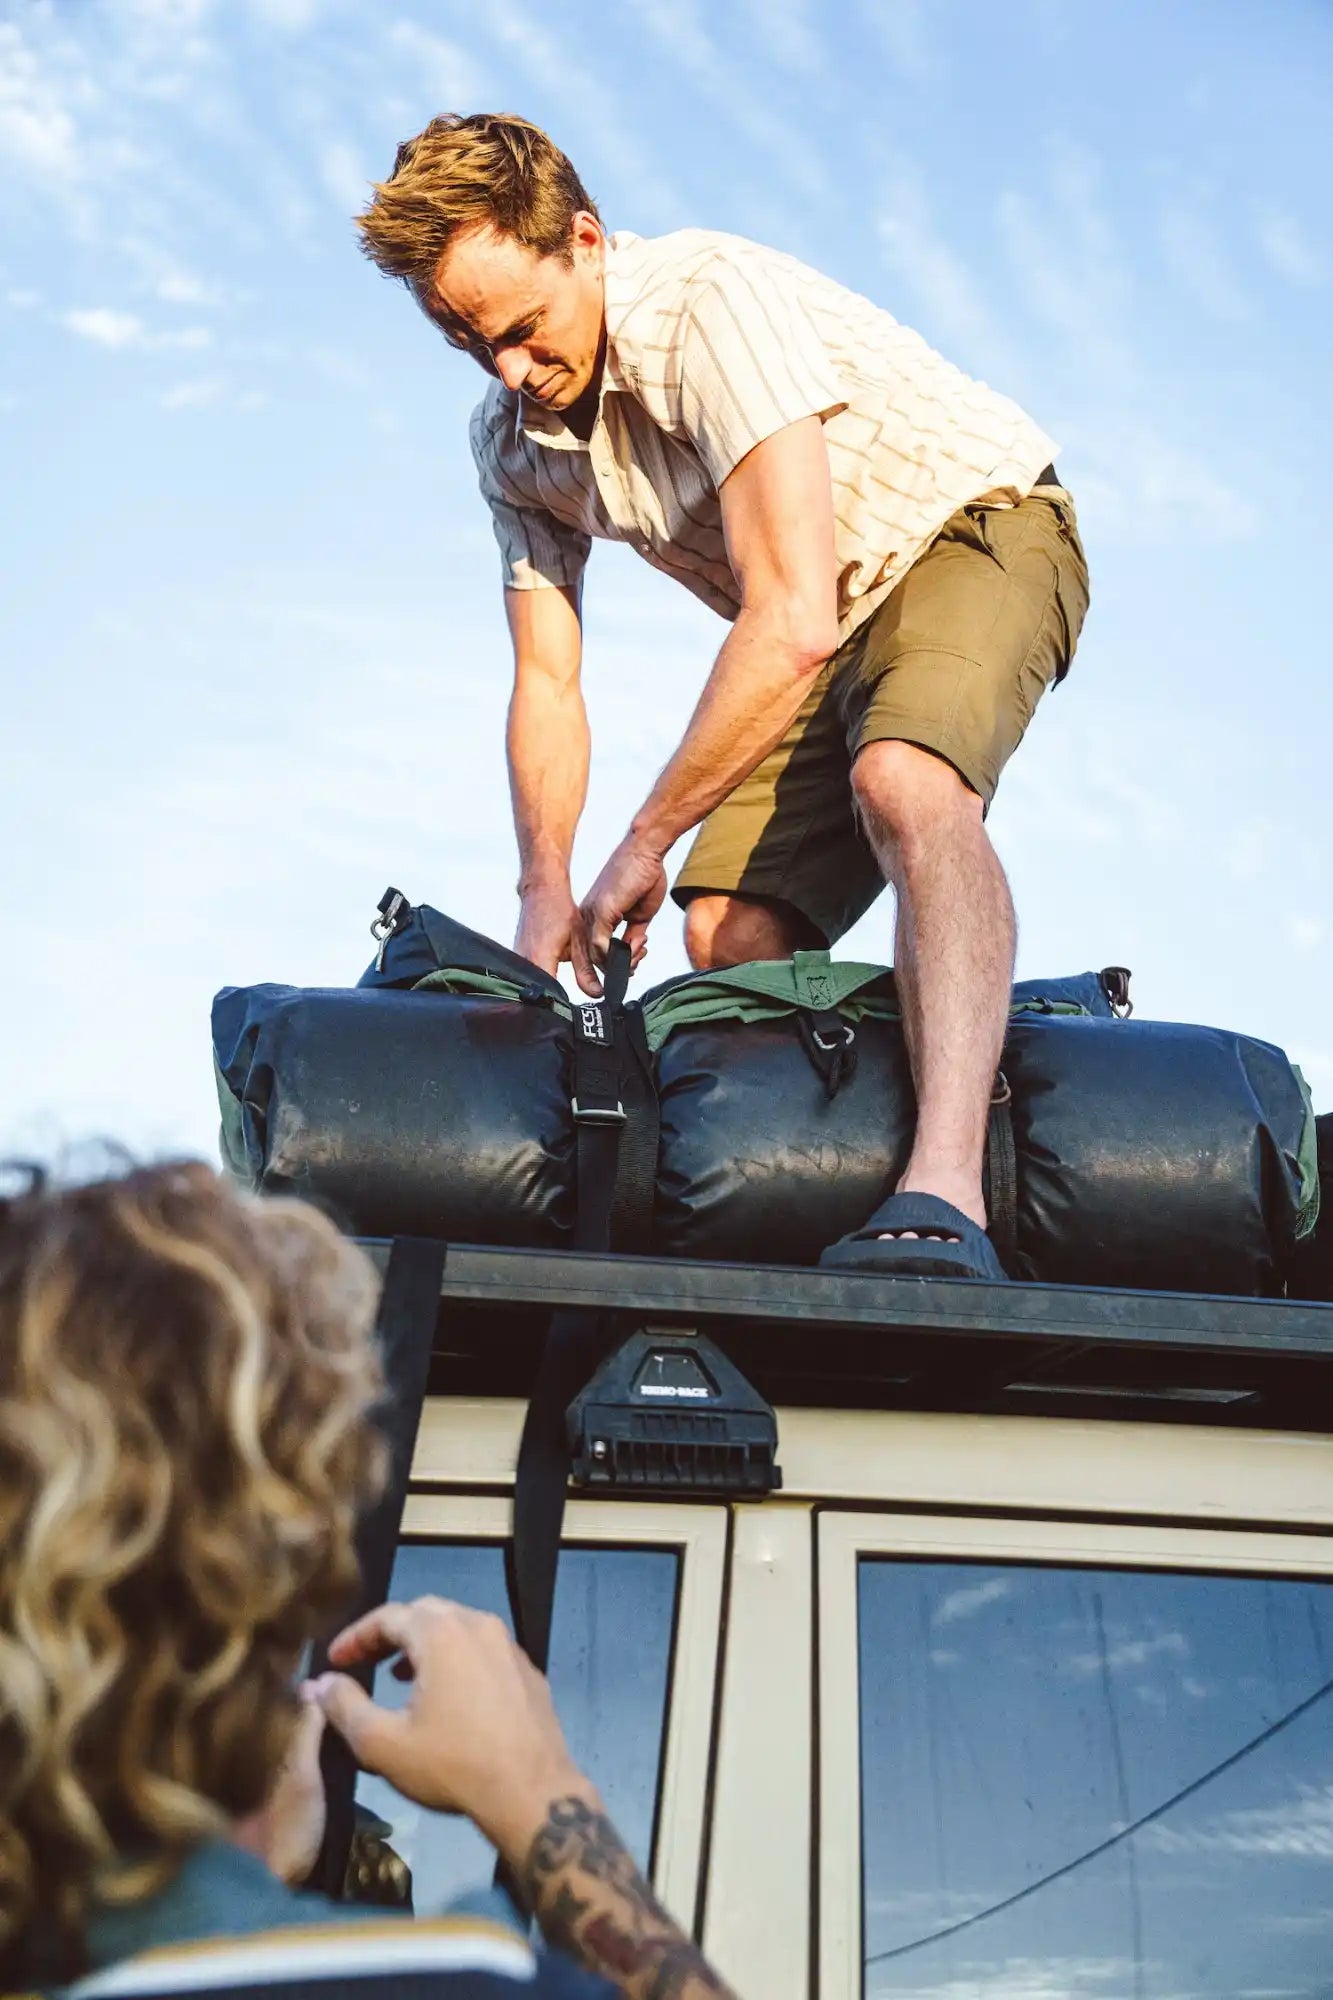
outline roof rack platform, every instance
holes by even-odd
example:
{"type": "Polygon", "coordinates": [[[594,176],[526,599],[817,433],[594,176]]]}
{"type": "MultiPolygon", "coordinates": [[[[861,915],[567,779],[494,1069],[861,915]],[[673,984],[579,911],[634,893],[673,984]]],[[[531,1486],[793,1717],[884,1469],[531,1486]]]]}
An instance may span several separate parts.
{"type": "MultiPolygon", "coordinates": [[[[772,1404],[1067,1414],[1189,1423],[1216,1423],[1333,1434],[1333,1303],[827,1272],[806,1268],[447,1244],[444,1256],[429,1392],[527,1397],[552,1310],[580,1306],[605,1311],[626,1334],[644,1326],[707,1334],[772,1404]]],[[[381,1270],[388,1268],[389,1240],[360,1239],[381,1270]]]]}

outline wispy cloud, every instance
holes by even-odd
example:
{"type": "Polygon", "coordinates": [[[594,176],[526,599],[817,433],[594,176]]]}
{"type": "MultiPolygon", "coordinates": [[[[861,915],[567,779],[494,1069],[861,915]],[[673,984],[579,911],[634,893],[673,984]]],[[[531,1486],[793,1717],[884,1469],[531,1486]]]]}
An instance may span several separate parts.
{"type": "Polygon", "coordinates": [[[270,400],[267,392],[254,387],[238,389],[223,375],[211,375],[185,379],[170,386],[161,392],[157,399],[159,407],[169,413],[183,412],[221,407],[240,413],[252,413],[267,406],[270,400]]]}
{"type": "Polygon", "coordinates": [[[1174,1828],[1160,1823],[1146,1830],[1142,1838],[1161,1851],[1177,1853],[1221,1852],[1252,1857],[1276,1857],[1333,1861],[1333,1784],[1322,1787],[1300,1784],[1295,1797],[1275,1806],[1237,1809],[1195,1827],[1174,1828]]]}
{"type": "Polygon", "coordinates": [[[1106,170],[1098,157],[1084,147],[1063,149],[1051,173],[1051,199],[1036,199],[1010,188],[999,194],[996,213],[1000,236],[1026,303],[1036,315],[1074,346],[1082,374],[1098,373],[1109,385],[1134,374],[1126,326],[1132,290],[1131,268],[1106,209],[1106,170]]]}
{"type": "MultiPolygon", "coordinates": [[[[1113,1672],[1136,1671],[1159,1659],[1184,1660],[1190,1656],[1191,1648],[1187,1637],[1179,1632],[1169,1632],[1151,1637],[1123,1640],[1107,1647],[1104,1662],[1106,1668],[1113,1672]]],[[[1089,1651],[1072,1654],[1061,1663],[1063,1670],[1079,1678],[1087,1678],[1099,1674],[1103,1668],[1102,1653],[1089,1651]]]]}
{"type": "Polygon", "coordinates": [[[224,297],[223,289],[196,276],[189,270],[164,270],[151,288],[165,306],[218,306],[224,297]]]}
{"type": "Polygon", "coordinates": [[[199,29],[212,9],[213,0],[124,0],[124,10],[133,20],[156,31],[174,34],[199,29]]]}
{"type": "Polygon", "coordinates": [[[1078,453],[1080,499],[1095,503],[1101,526],[1123,541],[1155,542],[1166,532],[1177,531],[1218,542],[1246,541],[1258,533],[1262,519],[1254,498],[1215,469],[1198,451],[1171,436],[1162,422],[1142,417],[1136,401],[1117,408],[1111,393],[1104,406],[1090,413],[1080,425],[1066,425],[1063,442],[1078,453]]]}
{"type": "Polygon", "coordinates": [[[247,0],[253,16],[265,25],[293,34],[306,32],[314,26],[323,10],[323,0],[247,0]]]}
{"type": "Polygon", "coordinates": [[[160,406],[167,411],[182,411],[209,407],[219,402],[225,394],[227,384],[221,377],[211,376],[181,382],[164,391],[159,399],[160,406]]]}
{"type": "Polygon", "coordinates": [[[78,337],[98,346],[113,350],[176,351],[202,350],[212,345],[213,337],[210,329],[200,326],[164,331],[151,330],[137,314],[105,307],[68,310],[60,316],[62,324],[78,337]]]}
{"type": "Polygon", "coordinates": [[[827,49],[818,30],[810,0],[744,0],[744,10],[754,37],[769,59],[798,76],[807,84],[826,73],[829,66],[827,49]]]}
{"type": "Polygon", "coordinates": [[[108,308],[70,310],[63,315],[64,326],[84,339],[107,348],[125,348],[143,346],[148,335],[142,321],[137,315],[108,308]]]}
{"type": "Polygon", "coordinates": [[[108,216],[121,225],[135,204],[159,207],[160,188],[143,191],[162,158],[152,116],[159,106],[180,102],[211,56],[210,44],[196,31],[207,9],[188,0],[127,0],[119,9],[86,9],[86,16],[107,27],[105,36],[76,33],[79,19],[71,10],[45,6],[28,9],[22,24],[0,21],[0,158],[7,159],[34,203],[52,205],[80,242],[91,243],[108,216]]]}
{"type": "MultiPolygon", "coordinates": [[[[947,1976],[918,1985],[902,1982],[900,1977],[878,1989],[872,1968],[865,1984],[868,2000],[881,1991],[897,2000],[975,2000],[983,1991],[987,2000],[1109,2000],[1127,1990],[1136,1973],[1154,1973],[1159,1969],[1153,1961],[1144,1961],[1136,1968],[1132,1961],[1121,1958],[1049,1954],[1041,1957],[1010,1956],[959,1960],[947,1976]]],[[[1163,2000],[1194,2000],[1155,1980],[1150,1989],[1163,2000]]]]}
{"type": "Polygon", "coordinates": [[[768,158],[778,173],[810,200],[822,200],[833,194],[834,181],[819,151],[804,140],[790,118],[783,116],[748,82],[744,66],[728,59],[708,30],[696,0],[628,0],[636,16],[660,48],[687,74],[698,95],[768,158]]]}
{"type": "Polygon", "coordinates": [[[933,1627],[940,1628],[973,1617],[988,1606],[1006,1599],[1014,1594],[1015,1584],[1011,1578],[994,1577],[975,1584],[965,1585],[945,1594],[939,1601],[931,1620],[933,1627]]]}
{"type": "Polygon", "coordinates": [[[903,167],[893,174],[879,202],[875,231],[885,264],[903,289],[908,303],[900,309],[896,300],[888,302],[898,318],[908,318],[924,308],[925,328],[932,339],[954,346],[978,366],[976,358],[984,354],[988,370],[1004,369],[1005,342],[977,278],[940,228],[923,180],[914,169],[903,167]]]}
{"type": "Polygon", "coordinates": [[[937,55],[928,33],[928,19],[922,0],[892,0],[892,4],[885,4],[885,0],[861,0],[860,16],[901,77],[909,83],[922,84],[938,74],[939,64],[937,55]]]}
{"type": "Polygon", "coordinates": [[[78,172],[76,110],[95,96],[90,79],[80,79],[73,92],[63,91],[15,23],[0,23],[0,152],[25,170],[71,180],[78,172]]]}

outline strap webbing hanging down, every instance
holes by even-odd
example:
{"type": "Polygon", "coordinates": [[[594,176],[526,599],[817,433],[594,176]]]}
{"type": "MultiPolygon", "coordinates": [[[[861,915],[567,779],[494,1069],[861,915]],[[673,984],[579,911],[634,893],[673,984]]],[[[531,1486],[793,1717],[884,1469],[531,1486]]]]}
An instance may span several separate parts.
{"type": "Polygon", "coordinates": [[[1012,1115],[1012,1091],[1004,1073],[1001,1069],[997,1074],[988,1116],[983,1176],[983,1185],[988,1217],[988,1230],[1004,1269],[1012,1278],[1026,1275],[1018,1246],[1017,1217],[1017,1157],[1012,1115]]]}
{"type": "MultiPolygon", "coordinates": [[[[548,1662],[552,1610],[570,1462],[566,1415],[570,1401],[588,1380],[606,1345],[600,1314],[582,1308],[553,1315],[525,1419],[515,1475],[512,1536],[507,1552],[509,1598],[518,1640],[534,1664],[544,1673],[548,1662]]],[[[574,1009],[573,1103],[577,1160],[576,1210],[573,1248],[601,1253],[609,1248],[621,1134],[626,1121],[623,1097],[625,1065],[623,1005],[630,969],[630,952],[622,940],[613,939],[607,952],[603,1000],[578,1002],[574,1009]]]]}
{"type": "MultiPolygon", "coordinates": [[[[403,1237],[392,1240],[376,1326],[386,1394],[377,1419],[389,1446],[389,1472],[381,1498],[359,1523],[356,1543],[360,1576],[358,1596],[346,1615],[348,1620],[385,1602],[388,1596],[427,1381],[447,1247],[439,1240],[403,1237]]],[[[342,1737],[330,1727],[324,1734],[321,1757],[326,1803],[326,1828],[321,1852],[308,1884],[334,1899],[341,1900],[353,1827],[356,1762],[342,1737]]],[[[322,1646],[311,1660],[310,1675],[322,1674],[330,1663],[322,1646]]],[[[353,1670],[369,1692],[374,1668],[353,1670]]]]}

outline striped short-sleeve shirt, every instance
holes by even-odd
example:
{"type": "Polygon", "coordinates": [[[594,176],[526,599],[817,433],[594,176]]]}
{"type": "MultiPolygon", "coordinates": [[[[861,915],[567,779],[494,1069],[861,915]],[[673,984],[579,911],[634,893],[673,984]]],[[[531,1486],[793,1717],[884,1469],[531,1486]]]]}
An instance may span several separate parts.
{"type": "Polygon", "coordinates": [[[506,586],[521,590],[579,582],[593,537],[623,541],[730,620],[740,609],[740,591],[726,550],[719,489],[740,460],[766,437],[812,414],[821,417],[833,483],[840,634],[845,638],[874,610],[958,508],[969,501],[1017,504],[1058,450],[1053,441],[1012,401],[965,375],[885,310],[791,257],[728,234],[687,228],[652,240],[621,231],[607,239],[605,262],[606,350],[597,421],[586,444],[553,412],[494,381],[474,414],[470,436],[482,491],[491,509],[506,586]]]}

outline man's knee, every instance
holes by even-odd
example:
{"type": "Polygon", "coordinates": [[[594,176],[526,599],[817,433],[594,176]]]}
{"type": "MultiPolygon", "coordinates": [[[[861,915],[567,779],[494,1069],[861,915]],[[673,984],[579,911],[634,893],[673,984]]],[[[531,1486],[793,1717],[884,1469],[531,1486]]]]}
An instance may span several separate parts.
{"type": "Polygon", "coordinates": [[[691,966],[697,971],[718,970],[756,960],[785,958],[796,950],[822,944],[823,940],[796,912],[750,898],[720,894],[703,894],[692,897],[685,911],[685,947],[691,966]]]}
{"type": "Polygon", "coordinates": [[[906,864],[950,829],[973,830],[982,827],[983,801],[946,759],[914,744],[897,740],[881,740],[866,745],[858,754],[852,768],[852,788],[863,820],[873,840],[887,842],[906,864]]]}

